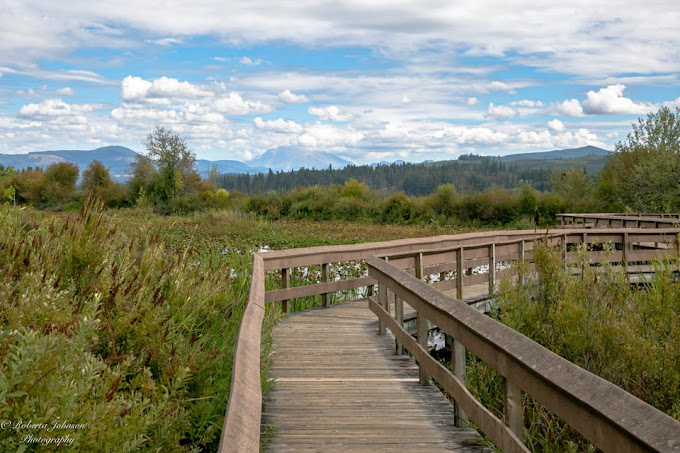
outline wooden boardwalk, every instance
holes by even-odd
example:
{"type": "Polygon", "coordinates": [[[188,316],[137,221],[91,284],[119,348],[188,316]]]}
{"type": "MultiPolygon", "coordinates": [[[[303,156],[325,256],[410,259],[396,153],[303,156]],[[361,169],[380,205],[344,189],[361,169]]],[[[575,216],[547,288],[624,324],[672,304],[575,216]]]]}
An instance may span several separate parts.
{"type": "Polygon", "coordinates": [[[272,452],[434,452],[442,451],[480,452],[479,439],[475,431],[454,427],[453,405],[432,385],[426,387],[418,383],[418,367],[406,356],[395,355],[394,341],[387,335],[377,336],[377,318],[370,311],[365,300],[291,314],[274,328],[273,361],[269,376],[276,380],[266,397],[261,426],[274,428],[268,450],[272,452]]]}

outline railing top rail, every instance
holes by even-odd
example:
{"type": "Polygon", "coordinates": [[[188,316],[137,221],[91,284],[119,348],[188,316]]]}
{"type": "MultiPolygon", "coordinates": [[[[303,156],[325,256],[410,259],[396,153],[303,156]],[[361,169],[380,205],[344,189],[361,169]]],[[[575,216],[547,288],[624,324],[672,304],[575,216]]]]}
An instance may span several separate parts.
{"type": "Polygon", "coordinates": [[[447,249],[454,249],[462,245],[465,247],[484,246],[496,243],[515,242],[522,238],[529,239],[547,236],[572,235],[586,233],[590,236],[607,235],[621,233],[649,235],[656,234],[677,234],[679,230],[675,228],[660,228],[651,230],[647,228],[628,228],[624,229],[606,228],[577,229],[573,228],[557,228],[555,229],[529,230],[506,230],[486,232],[467,233],[367,243],[310,247],[258,253],[263,258],[265,270],[272,270],[300,266],[365,259],[371,256],[389,256],[406,255],[419,252],[428,253],[437,253],[447,249]]]}
{"type": "Polygon", "coordinates": [[[248,302],[240,327],[233,361],[231,387],[228,400],[228,404],[220,441],[219,452],[254,452],[259,451],[260,443],[260,432],[262,397],[261,389],[260,366],[261,333],[265,310],[264,305],[265,290],[263,261],[261,255],[255,254],[253,258],[253,267],[252,278],[248,302]]]}
{"type": "Polygon", "coordinates": [[[644,450],[680,452],[680,423],[674,419],[611,383],[579,367],[519,333],[456,299],[438,291],[426,283],[376,257],[366,259],[375,279],[385,284],[407,303],[416,303],[417,309],[425,311],[425,317],[445,331],[515,384],[531,395],[583,434],[598,446],[607,446],[609,451],[621,451],[631,442],[644,450]]]}
{"type": "Polygon", "coordinates": [[[680,214],[672,213],[639,213],[634,214],[618,213],[558,213],[555,217],[575,217],[580,218],[584,217],[591,218],[635,219],[647,219],[651,220],[666,219],[676,219],[680,218],[680,214]]]}

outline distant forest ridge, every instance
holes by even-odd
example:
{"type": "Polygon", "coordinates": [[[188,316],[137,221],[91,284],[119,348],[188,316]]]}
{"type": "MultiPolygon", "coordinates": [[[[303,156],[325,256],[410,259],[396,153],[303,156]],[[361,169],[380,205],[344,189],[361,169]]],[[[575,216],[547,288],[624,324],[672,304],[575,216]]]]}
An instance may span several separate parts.
{"type": "Polygon", "coordinates": [[[326,186],[334,184],[343,184],[351,177],[375,190],[381,190],[387,193],[402,191],[411,196],[421,196],[431,194],[440,184],[453,184],[458,192],[474,192],[483,191],[492,187],[516,188],[526,183],[541,191],[550,190],[549,176],[555,168],[583,168],[584,172],[593,177],[599,172],[606,163],[609,153],[602,149],[603,153],[562,158],[546,155],[535,159],[523,158],[507,161],[502,158],[473,155],[463,155],[457,160],[422,163],[395,163],[387,165],[349,165],[341,169],[301,169],[296,171],[259,173],[255,175],[221,175],[218,181],[218,187],[250,194],[263,193],[271,190],[280,191],[289,191],[297,187],[326,186]]]}

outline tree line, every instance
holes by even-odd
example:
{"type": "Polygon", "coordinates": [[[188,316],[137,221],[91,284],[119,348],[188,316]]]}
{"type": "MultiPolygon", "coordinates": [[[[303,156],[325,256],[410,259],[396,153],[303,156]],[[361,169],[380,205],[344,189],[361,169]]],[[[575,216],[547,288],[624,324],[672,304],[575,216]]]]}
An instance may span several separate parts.
{"type": "Polygon", "coordinates": [[[131,166],[130,177],[125,183],[114,182],[101,162],[93,161],[83,172],[79,189],[77,185],[79,168],[70,163],[56,163],[44,170],[31,168],[18,172],[0,166],[0,202],[59,208],[76,207],[87,193],[94,193],[113,207],[148,206],[160,213],[181,213],[218,208],[246,212],[272,219],[342,220],[400,223],[438,222],[443,224],[464,223],[535,225],[551,224],[557,212],[614,212],[633,211],[680,212],[680,109],[663,108],[634,123],[626,139],[616,144],[615,150],[600,173],[594,176],[578,168],[531,171],[524,173],[513,165],[493,159],[465,156],[458,161],[417,165],[412,164],[368,166],[351,166],[341,170],[304,170],[254,175],[224,176],[212,171],[207,179],[200,178],[195,168],[195,155],[178,134],[158,126],[145,140],[147,156],[139,156],[131,166]]]}
{"type": "Polygon", "coordinates": [[[419,164],[407,163],[395,163],[387,165],[350,165],[340,169],[302,169],[285,172],[274,172],[270,170],[268,174],[242,175],[229,174],[221,175],[218,181],[218,186],[231,191],[236,190],[249,194],[260,194],[271,190],[280,191],[290,191],[297,187],[328,186],[335,184],[342,184],[352,178],[373,189],[388,193],[401,191],[410,196],[423,196],[431,193],[441,184],[452,184],[461,192],[479,192],[494,187],[513,189],[527,183],[541,192],[550,188],[550,169],[518,169],[515,164],[503,162],[496,158],[466,155],[457,160],[419,164]]]}
{"type": "Polygon", "coordinates": [[[78,187],[80,172],[77,165],[66,162],[51,163],[45,170],[38,168],[27,168],[20,171],[0,166],[0,194],[8,204],[26,204],[41,208],[67,209],[80,206],[84,197],[91,194],[104,200],[109,207],[119,207],[148,206],[160,213],[180,213],[215,207],[225,207],[230,194],[225,190],[216,188],[217,173],[212,171],[208,179],[201,179],[195,168],[195,155],[179,135],[162,127],[158,127],[143,141],[148,154],[144,156],[140,155],[131,165],[129,178],[124,184],[113,180],[108,169],[99,161],[93,160],[82,173],[82,178],[78,187]]]}

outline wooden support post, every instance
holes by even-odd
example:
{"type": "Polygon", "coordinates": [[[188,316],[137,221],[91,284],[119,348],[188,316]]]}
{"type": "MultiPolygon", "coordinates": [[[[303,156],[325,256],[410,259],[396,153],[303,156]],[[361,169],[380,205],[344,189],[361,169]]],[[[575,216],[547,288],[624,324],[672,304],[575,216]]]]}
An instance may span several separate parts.
{"type": "Polygon", "coordinates": [[[564,269],[566,270],[568,266],[567,259],[567,236],[565,233],[562,237],[561,246],[562,250],[562,254],[564,269]]]}
{"type": "MultiPolygon", "coordinates": [[[[395,295],[395,318],[399,326],[403,327],[403,301],[399,297],[395,295]]],[[[396,345],[396,355],[403,355],[403,347],[401,343],[397,340],[395,340],[396,345]]]]}
{"type": "Polygon", "coordinates": [[[505,423],[518,438],[523,442],[523,410],[522,393],[521,389],[505,379],[504,419],[505,423]]]}
{"type": "MultiPolygon", "coordinates": [[[[281,271],[282,277],[281,286],[282,290],[290,287],[290,273],[288,268],[282,268],[281,271]]],[[[281,305],[283,313],[290,313],[290,305],[289,300],[283,300],[281,305]]]]}
{"type": "MultiPolygon", "coordinates": [[[[329,281],[329,263],[323,263],[322,266],[321,279],[324,283],[329,281]]],[[[322,299],[322,303],[324,307],[328,307],[330,304],[329,299],[329,295],[328,293],[324,293],[321,295],[322,299]]]]}
{"type": "MultiPolygon", "coordinates": [[[[453,373],[461,382],[465,388],[466,376],[466,351],[464,346],[458,341],[454,339],[452,350],[452,365],[453,373]]],[[[458,403],[454,403],[455,422],[455,426],[460,427],[466,427],[467,421],[466,415],[458,403]]]]}
{"type": "MultiPolygon", "coordinates": [[[[379,293],[378,294],[379,304],[384,307],[387,305],[387,286],[384,284],[380,284],[378,289],[379,293]]],[[[386,326],[384,322],[379,317],[378,335],[386,335],[386,326]]]]}
{"type": "MultiPolygon", "coordinates": [[[[417,319],[416,317],[417,329],[418,342],[427,352],[428,348],[428,338],[427,319],[423,316],[421,312],[417,312],[417,319]]],[[[424,368],[419,363],[419,378],[420,384],[425,385],[429,385],[429,377],[426,372],[424,368]]]]}
{"type": "Polygon", "coordinates": [[[628,259],[629,255],[628,252],[629,248],[628,233],[622,233],[622,264],[624,268],[624,272],[626,273],[626,278],[629,282],[628,265],[628,259]]]}
{"type": "Polygon", "coordinates": [[[525,244],[523,239],[518,242],[518,256],[519,268],[519,272],[518,276],[520,285],[524,285],[524,270],[523,268],[525,260],[525,244]]]}
{"type": "Polygon", "coordinates": [[[493,296],[495,289],[496,264],[495,251],[495,243],[489,244],[489,296],[493,296]]]}
{"type": "Polygon", "coordinates": [[[457,291],[457,298],[462,301],[463,299],[464,267],[463,263],[464,259],[464,250],[461,246],[457,251],[456,265],[457,291]]]}
{"type": "Polygon", "coordinates": [[[420,280],[422,280],[423,276],[423,256],[422,252],[420,252],[415,255],[415,277],[420,280]]]}

